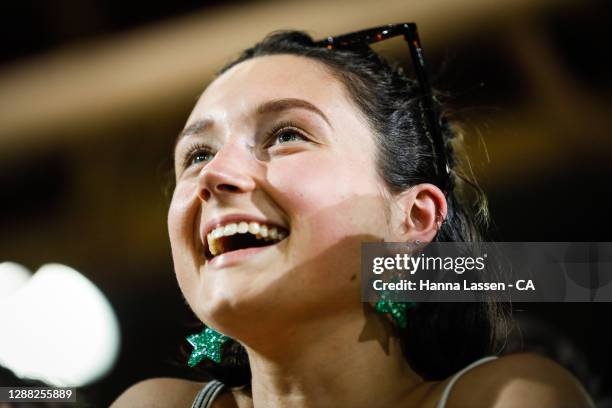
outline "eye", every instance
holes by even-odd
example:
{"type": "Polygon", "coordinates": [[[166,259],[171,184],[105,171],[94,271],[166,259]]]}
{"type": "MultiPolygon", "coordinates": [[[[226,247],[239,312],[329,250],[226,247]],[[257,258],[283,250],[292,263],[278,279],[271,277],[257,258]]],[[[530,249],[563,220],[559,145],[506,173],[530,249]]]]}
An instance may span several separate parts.
{"type": "Polygon", "coordinates": [[[296,131],[291,129],[286,129],[280,131],[276,133],[273,144],[280,144],[306,140],[306,138],[296,131]]]}
{"type": "Polygon", "coordinates": [[[308,141],[310,139],[300,131],[298,126],[291,121],[283,121],[275,126],[268,134],[268,146],[270,147],[278,145],[282,145],[287,144],[304,141],[308,141]]]}
{"type": "Polygon", "coordinates": [[[200,144],[194,144],[188,149],[184,155],[183,164],[183,168],[187,168],[193,165],[205,162],[209,162],[214,158],[214,154],[209,146],[204,145],[200,144]]]}

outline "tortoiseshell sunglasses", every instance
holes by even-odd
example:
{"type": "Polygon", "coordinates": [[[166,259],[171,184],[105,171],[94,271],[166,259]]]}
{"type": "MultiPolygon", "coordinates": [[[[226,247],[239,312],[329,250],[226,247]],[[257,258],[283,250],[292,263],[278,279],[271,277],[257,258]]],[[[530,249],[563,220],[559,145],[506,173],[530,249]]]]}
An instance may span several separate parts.
{"type": "Polygon", "coordinates": [[[409,46],[413,66],[422,95],[422,106],[429,129],[430,137],[438,163],[439,187],[446,193],[448,192],[450,177],[450,167],[445,153],[442,132],[438,122],[431,87],[427,76],[423,52],[415,23],[402,23],[400,24],[393,24],[372,28],[337,36],[331,36],[324,40],[317,42],[316,45],[330,49],[359,49],[384,40],[402,35],[409,46]]]}

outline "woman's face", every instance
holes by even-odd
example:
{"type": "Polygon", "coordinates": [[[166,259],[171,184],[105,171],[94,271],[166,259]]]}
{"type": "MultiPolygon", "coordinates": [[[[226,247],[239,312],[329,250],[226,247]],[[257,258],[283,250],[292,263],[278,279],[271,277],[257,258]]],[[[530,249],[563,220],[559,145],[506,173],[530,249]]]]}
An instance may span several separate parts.
{"type": "Polygon", "coordinates": [[[178,283],[185,297],[198,317],[219,330],[239,338],[241,328],[268,330],[271,325],[322,318],[326,314],[362,310],[359,293],[360,242],[386,239],[391,235],[385,217],[386,203],[375,165],[375,147],[373,135],[341,84],[317,61],[287,54],[255,58],[238,64],[215,80],[200,97],[178,141],[175,153],[176,186],[168,216],[169,232],[178,283]],[[252,234],[265,225],[268,229],[277,226],[277,238],[269,241],[258,239],[252,234]],[[236,231],[235,235],[218,237],[236,231]],[[219,225],[228,227],[214,231],[219,225]]]}

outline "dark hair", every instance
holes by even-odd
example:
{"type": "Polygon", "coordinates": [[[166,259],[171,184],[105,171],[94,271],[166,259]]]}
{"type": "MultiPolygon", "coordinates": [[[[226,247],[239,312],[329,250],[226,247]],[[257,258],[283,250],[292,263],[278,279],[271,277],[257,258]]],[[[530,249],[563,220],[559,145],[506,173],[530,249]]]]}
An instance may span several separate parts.
{"type": "MultiPolygon", "coordinates": [[[[243,51],[241,55],[222,69],[221,74],[243,61],[262,56],[284,54],[306,57],[322,63],[342,83],[372,129],[377,141],[377,167],[390,192],[399,192],[419,183],[437,183],[441,169],[436,169],[435,151],[427,134],[426,119],[421,105],[419,87],[415,80],[408,78],[401,68],[392,66],[367,47],[359,50],[332,50],[315,46],[313,39],[306,33],[298,31],[280,31],[272,33],[253,47],[243,51]]],[[[495,352],[499,322],[503,322],[503,309],[495,302],[483,303],[423,303],[407,311],[408,326],[399,333],[405,357],[413,369],[427,380],[441,380],[478,358],[495,352]]],[[[450,181],[447,193],[448,213],[436,236],[435,241],[479,242],[483,240],[483,232],[487,225],[488,216],[486,199],[481,189],[461,169],[468,164],[461,152],[461,136],[448,121],[439,102],[436,100],[447,160],[451,169],[450,181]]],[[[250,373],[246,351],[233,340],[224,350],[224,359],[220,365],[206,361],[200,364],[205,373],[230,385],[250,384],[250,373]]]]}

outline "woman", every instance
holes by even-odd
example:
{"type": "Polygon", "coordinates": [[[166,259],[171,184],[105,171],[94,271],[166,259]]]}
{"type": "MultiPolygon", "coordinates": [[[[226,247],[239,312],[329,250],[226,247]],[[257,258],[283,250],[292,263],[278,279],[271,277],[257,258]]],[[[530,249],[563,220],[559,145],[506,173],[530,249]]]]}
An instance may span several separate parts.
{"type": "Polygon", "coordinates": [[[459,139],[439,109],[430,107],[423,80],[418,84],[362,46],[340,49],[319,46],[304,32],[281,32],[272,34],[228,65],[201,95],[175,147],[176,185],[168,217],[169,232],[178,283],[195,314],[209,327],[200,337],[189,338],[196,347],[192,362],[206,367],[219,380],[205,384],[176,379],[152,379],[137,384],[120,396],[113,406],[191,406],[238,407],[592,407],[588,396],[568,372],[553,362],[529,353],[492,358],[501,310],[491,303],[424,304],[393,314],[389,308],[373,307],[360,301],[360,244],[365,241],[405,242],[478,241],[486,208],[479,190],[460,172],[459,139]]]}

